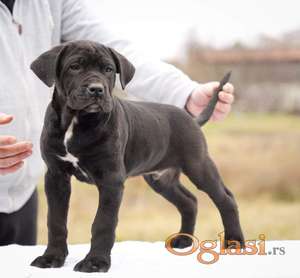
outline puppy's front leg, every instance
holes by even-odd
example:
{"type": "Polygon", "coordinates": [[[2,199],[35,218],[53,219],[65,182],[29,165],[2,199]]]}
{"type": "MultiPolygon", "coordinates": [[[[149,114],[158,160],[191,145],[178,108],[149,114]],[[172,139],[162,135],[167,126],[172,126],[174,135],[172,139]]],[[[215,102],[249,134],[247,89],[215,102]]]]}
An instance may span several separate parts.
{"type": "Polygon", "coordinates": [[[113,246],[115,238],[115,230],[117,225],[118,219],[118,213],[122,198],[123,192],[123,184],[122,183],[118,184],[113,184],[110,186],[99,187],[99,204],[96,216],[94,222],[92,226],[92,233],[91,248],[87,256],[74,267],[74,271],[89,272],[106,272],[109,270],[111,261],[110,258],[111,250],[113,246]]]}
{"type": "Polygon", "coordinates": [[[48,245],[44,254],[36,258],[30,265],[42,268],[61,267],[64,263],[66,257],[68,253],[67,244],[67,217],[71,190],[70,187],[70,176],[61,172],[48,170],[45,176],[45,188],[48,204],[48,217],[47,221],[48,227],[48,245]]]}

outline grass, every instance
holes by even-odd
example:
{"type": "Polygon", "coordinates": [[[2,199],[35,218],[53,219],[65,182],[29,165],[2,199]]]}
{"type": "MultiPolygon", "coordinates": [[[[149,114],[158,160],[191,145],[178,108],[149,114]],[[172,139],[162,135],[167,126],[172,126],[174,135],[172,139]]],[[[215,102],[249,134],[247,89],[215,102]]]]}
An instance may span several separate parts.
{"type": "Polygon", "coordinates": [[[248,114],[244,115],[234,115],[224,122],[224,124],[207,125],[204,129],[207,137],[210,151],[224,178],[226,183],[238,193],[243,196],[249,197],[253,195],[256,196],[265,193],[269,196],[274,198],[291,200],[300,196],[300,173],[299,169],[300,157],[300,117],[285,115],[271,115],[248,114]]]}
{"type": "MultiPolygon", "coordinates": [[[[242,226],[247,239],[257,238],[259,234],[264,233],[268,239],[300,239],[300,118],[296,116],[282,115],[233,114],[222,123],[208,124],[203,128],[207,139],[210,153],[217,165],[226,184],[234,193],[238,202],[242,226]]],[[[179,229],[180,220],[179,215],[174,207],[151,190],[144,182],[141,177],[129,179],[126,183],[124,197],[120,213],[117,235],[117,240],[146,240],[151,241],[162,240],[179,229]]],[[[83,184],[73,180],[72,193],[68,223],[69,231],[69,243],[84,243],[90,241],[90,229],[96,210],[98,202],[98,193],[94,186],[83,184]]],[[[196,231],[196,235],[201,239],[215,239],[223,229],[218,212],[206,195],[195,188],[186,177],[182,177],[183,183],[198,197],[199,205],[196,231]]],[[[42,244],[47,243],[46,214],[46,203],[42,185],[39,185],[40,200],[38,241],[42,244]]]]}

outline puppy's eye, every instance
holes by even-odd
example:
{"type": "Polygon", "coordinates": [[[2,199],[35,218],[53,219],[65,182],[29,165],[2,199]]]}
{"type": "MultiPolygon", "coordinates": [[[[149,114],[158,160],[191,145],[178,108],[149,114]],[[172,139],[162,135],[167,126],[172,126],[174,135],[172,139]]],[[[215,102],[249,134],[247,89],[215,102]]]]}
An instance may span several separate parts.
{"type": "Polygon", "coordinates": [[[113,72],[113,68],[111,66],[108,66],[105,68],[105,72],[109,73],[113,72]]]}
{"type": "Polygon", "coordinates": [[[81,64],[77,63],[74,63],[70,65],[70,69],[74,71],[77,71],[81,69],[81,64]]]}

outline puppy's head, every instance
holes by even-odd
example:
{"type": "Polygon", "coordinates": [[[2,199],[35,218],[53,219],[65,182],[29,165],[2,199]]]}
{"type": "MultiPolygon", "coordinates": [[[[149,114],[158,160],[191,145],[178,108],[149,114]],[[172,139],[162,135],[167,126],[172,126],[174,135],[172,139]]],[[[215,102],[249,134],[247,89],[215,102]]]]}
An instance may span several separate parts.
{"type": "Polygon", "coordinates": [[[120,76],[120,80],[123,90],[133,77],[135,70],[132,64],[123,56],[116,51],[95,42],[87,41],[75,41],[57,46],[39,56],[30,66],[33,71],[47,86],[51,87],[55,84],[58,94],[59,104],[63,106],[65,105],[72,110],[84,111],[89,113],[102,112],[107,113],[111,111],[113,106],[112,97],[112,92],[115,82],[117,72],[120,76]]]}

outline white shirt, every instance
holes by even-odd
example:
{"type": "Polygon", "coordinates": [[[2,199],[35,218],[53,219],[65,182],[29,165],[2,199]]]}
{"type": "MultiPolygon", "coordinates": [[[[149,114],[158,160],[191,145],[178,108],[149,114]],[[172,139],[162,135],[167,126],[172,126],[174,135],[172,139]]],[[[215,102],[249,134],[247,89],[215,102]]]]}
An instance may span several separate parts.
{"type": "Polygon", "coordinates": [[[15,115],[12,123],[0,126],[0,135],[14,135],[19,141],[28,140],[33,143],[33,155],[25,160],[24,166],[17,172],[0,177],[0,212],[11,213],[21,208],[32,194],[43,171],[43,164],[40,153],[39,140],[46,108],[51,98],[52,90],[48,88],[33,74],[29,68],[30,63],[43,52],[62,42],[81,39],[93,40],[114,48],[128,58],[136,68],[135,76],[126,89],[127,93],[139,98],[154,102],[167,103],[183,108],[189,95],[198,84],[192,81],[180,71],[171,65],[162,62],[157,59],[149,58],[135,49],[132,44],[116,35],[93,11],[86,0],[16,0],[12,15],[4,4],[0,1],[0,108],[0,112],[15,115]],[[20,36],[18,26],[14,21],[22,25],[22,33],[20,36]]]}

